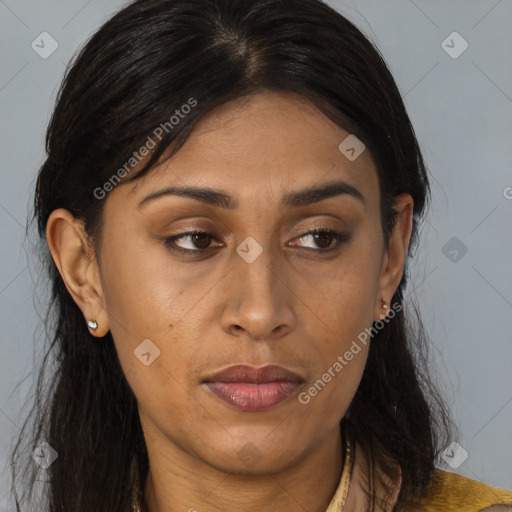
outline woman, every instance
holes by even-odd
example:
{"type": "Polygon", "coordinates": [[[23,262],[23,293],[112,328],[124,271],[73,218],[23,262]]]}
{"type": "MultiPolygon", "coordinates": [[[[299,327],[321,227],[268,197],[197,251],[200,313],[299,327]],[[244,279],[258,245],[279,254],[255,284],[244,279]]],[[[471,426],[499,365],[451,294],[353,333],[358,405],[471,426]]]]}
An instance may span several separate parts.
{"type": "MultiPolygon", "coordinates": [[[[47,134],[47,158],[38,176],[35,204],[39,233],[48,243],[54,317],[48,402],[41,377],[35,431],[49,477],[45,510],[60,511],[326,511],[477,510],[512,504],[511,493],[433,468],[440,450],[449,439],[449,414],[419,365],[423,335],[407,326],[403,302],[407,262],[429,194],[427,172],[399,92],[379,53],[354,25],[319,0],[139,0],[122,9],[90,39],[66,74],[47,134]]],[[[13,457],[15,475],[19,464],[20,445],[13,457]]]]}

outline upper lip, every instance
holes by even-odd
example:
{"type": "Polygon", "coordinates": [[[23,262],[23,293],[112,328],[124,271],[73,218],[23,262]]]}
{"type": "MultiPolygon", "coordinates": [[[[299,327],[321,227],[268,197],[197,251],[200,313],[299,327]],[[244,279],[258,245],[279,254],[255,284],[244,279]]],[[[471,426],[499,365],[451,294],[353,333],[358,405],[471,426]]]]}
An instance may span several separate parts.
{"type": "Polygon", "coordinates": [[[304,379],[298,374],[279,365],[271,364],[260,367],[244,364],[237,364],[229,366],[206,377],[202,382],[225,382],[260,383],[280,381],[304,382],[304,379]]]}

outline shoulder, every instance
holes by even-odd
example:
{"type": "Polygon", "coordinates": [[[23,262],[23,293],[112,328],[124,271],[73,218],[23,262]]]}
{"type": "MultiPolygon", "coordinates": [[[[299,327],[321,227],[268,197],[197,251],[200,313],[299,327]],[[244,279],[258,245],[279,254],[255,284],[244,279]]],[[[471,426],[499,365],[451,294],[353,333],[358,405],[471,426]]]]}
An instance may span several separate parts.
{"type": "Polygon", "coordinates": [[[447,512],[456,510],[460,512],[499,511],[512,511],[512,492],[502,489],[496,488],[457,474],[435,469],[426,492],[421,501],[421,509],[425,512],[447,512]]]}

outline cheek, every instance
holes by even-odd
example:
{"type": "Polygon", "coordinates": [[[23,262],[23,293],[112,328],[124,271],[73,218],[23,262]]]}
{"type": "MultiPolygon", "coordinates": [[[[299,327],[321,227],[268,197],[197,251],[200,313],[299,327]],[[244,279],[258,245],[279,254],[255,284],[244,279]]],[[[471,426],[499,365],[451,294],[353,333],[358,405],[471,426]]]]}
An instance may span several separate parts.
{"type": "MultiPolygon", "coordinates": [[[[315,378],[321,380],[317,387],[321,388],[323,382],[328,382],[320,394],[327,408],[331,400],[338,403],[346,397],[351,399],[356,390],[365,367],[370,339],[367,333],[372,324],[381,262],[378,248],[364,244],[362,238],[343,254],[336,266],[328,273],[306,274],[308,279],[301,281],[302,292],[312,306],[308,315],[309,321],[305,324],[310,339],[315,340],[312,350],[318,362],[315,378]]],[[[319,391],[312,390],[313,395],[319,391]]]]}
{"type": "Polygon", "coordinates": [[[121,337],[130,336],[136,338],[149,337],[158,332],[165,333],[175,325],[172,319],[181,317],[187,305],[184,301],[185,282],[172,268],[165,256],[165,251],[153,241],[148,242],[141,238],[122,236],[120,229],[113,233],[102,253],[102,265],[104,277],[103,287],[108,311],[112,321],[111,331],[121,337]]]}
{"type": "MultiPolygon", "coordinates": [[[[364,328],[370,326],[373,320],[374,304],[378,286],[379,262],[368,253],[357,256],[348,254],[327,272],[308,277],[306,281],[302,281],[302,288],[301,293],[312,307],[312,318],[317,318],[331,338],[330,343],[331,346],[333,337],[339,340],[346,340],[357,336],[364,328]]],[[[339,343],[335,343],[339,349],[339,343]]]]}
{"type": "Polygon", "coordinates": [[[339,342],[334,350],[329,350],[324,363],[318,367],[318,372],[312,380],[308,382],[304,389],[297,397],[302,428],[316,430],[330,430],[338,424],[345,414],[351,403],[359,385],[366,363],[369,348],[363,344],[355,345],[345,340],[339,342]],[[317,423],[321,417],[321,429],[317,423]]]}
{"type": "Polygon", "coordinates": [[[143,426],[145,438],[147,443],[151,441],[151,436],[157,433],[163,433],[177,442],[188,438],[191,432],[195,432],[202,422],[211,421],[211,415],[206,414],[204,408],[186,392],[187,386],[184,375],[179,375],[169,364],[169,360],[163,354],[150,367],[135,365],[125,373],[129,384],[137,400],[139,413],[143,426]]]}
{"type": "Polygon", "coordinates": [[[201,335],[201,321],[199,317],[204,307],[196,307],[204,294],[203,288],[207,290],[213,288],[210,282],[189,284],[183,275],[163,266],[147,252],[143,256],[132,251],[130,259],[120,255],[115,264],[110,266],[111,270],[107,280],[106,293],[111,331],[122,368],[139,402],[148,411],[161,411],[163,416],[177,409],[191,409],[191,404],[187,402],[187,392],[191,392],[191,377],[196,373],[197,356],[205,342],[205,337],[201,335]]]}

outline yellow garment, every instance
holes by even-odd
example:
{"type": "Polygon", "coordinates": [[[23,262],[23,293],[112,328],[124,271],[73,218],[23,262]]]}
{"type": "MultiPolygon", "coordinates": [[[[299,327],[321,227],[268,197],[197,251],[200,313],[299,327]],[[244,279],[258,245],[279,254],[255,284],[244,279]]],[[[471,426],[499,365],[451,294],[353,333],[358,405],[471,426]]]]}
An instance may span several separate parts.
{"type": "MultiPolygon", "coordinates": [[[[512,512],[512,492],[496,488],[456,474],[437,469],[434,472],[426,493],[420,502],[421,506],[415,508],[413,512],[477,512],[493,505],[509,505],[512,512]]],[[[338,488],[325,512],[339,512],[343,510],[340,491],[342,487],[343,473],[338,488]]]]}
{"type": "Polygon", "coordinates": [[[512,510],[512,492],[506,490],[495,488],[465,477],[437,469],[434,473],[426,495],[421,501],[424,512],[476,512],[486,507],[497,504],[510,505],[512,510]]]}
{"type": "MultiPolygon", "coordinates": [[[[512,511],[512,492],[490,486],[462,476],[439,469],[435,469],[425,493],[411,512],[478,512],[494,505],[507,505],[506,510],[512,511]]],[[[366,467],[361,465],[365,459],[362,450],[356,442],[354,447],[347,436],[345,440],[345,450],[346,456],[340,480],[336,490],[325,512],[343,512],[345,503],[353,492],[351,507],[362,508],[365,500],[361,499],[361,489],[356,486],[352,491],[350,485],[351,481],[358,480],[356,473],[366,472],[366,467]]],[[[394,499],[386,509],[390,511],[395,503],[394,499]]]]}

